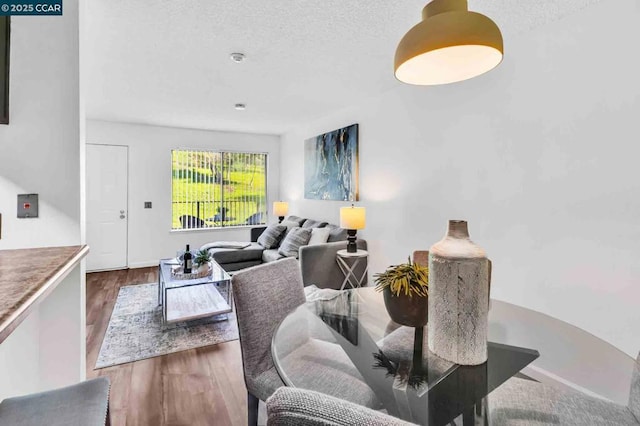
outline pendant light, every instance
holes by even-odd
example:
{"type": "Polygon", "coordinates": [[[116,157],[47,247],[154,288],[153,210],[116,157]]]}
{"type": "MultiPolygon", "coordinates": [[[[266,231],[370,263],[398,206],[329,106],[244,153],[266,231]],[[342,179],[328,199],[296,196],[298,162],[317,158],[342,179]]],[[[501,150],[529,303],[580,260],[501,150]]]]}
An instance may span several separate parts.
{"type": "Polygon", "coordinates": [[[395,75],[397,79],[408,84],[423,85],[435,85],[452,83],[476,77],[494,68],[503,60],[503,39],[499,28],[491,19],[481,14],[469,11],[467,0],[433,0],[425,6],[422,12],[423,20],[409,31],[400,42],[397,48],[395,58],[395,75]]]}

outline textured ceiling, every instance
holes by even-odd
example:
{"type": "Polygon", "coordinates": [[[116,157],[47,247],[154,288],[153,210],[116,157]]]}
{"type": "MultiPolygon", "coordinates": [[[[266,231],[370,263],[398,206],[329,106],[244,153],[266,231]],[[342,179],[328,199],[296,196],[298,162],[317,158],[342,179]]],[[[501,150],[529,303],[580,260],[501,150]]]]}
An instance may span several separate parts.
{"type": "MultiPolygon", "coordinates": [[[[324,115],[400,85],[394,78],[392,68],[395,47],[405,32],[418,21],[426,0],[406,0],[401,2],[352,0],[286,1],[213,0],[201,1],[149,0],[145,1],[93,0],[87,2],[87,42],[85,46],[87,73],[87,118],[170,126],[266,133],[281,133],[298,123],[324,115]],[[229,54],[237,51],[246,53],[248,59],[240,65],[229,60],[229,54]],[[232,107],[237,103],[247,103],[246,111],[237,111],[232,107]]],[[[579,10],[599,0],[469,0],[470,9],[487,14],[499,24],[508,45],[508,38],[579,10]]]]}

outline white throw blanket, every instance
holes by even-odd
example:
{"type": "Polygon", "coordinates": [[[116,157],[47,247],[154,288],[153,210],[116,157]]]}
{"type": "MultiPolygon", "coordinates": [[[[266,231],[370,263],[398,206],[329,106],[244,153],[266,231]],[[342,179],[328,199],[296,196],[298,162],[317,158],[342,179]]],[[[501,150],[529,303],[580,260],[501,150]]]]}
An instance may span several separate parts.
{"type": "Polygon", "coordinates": [[[325,301],[332,300],[345,292],[333,289],[320,289],[315,285],[311,285],[304,288],[305,295],[307,302],[318,301],[325,301]]]}
{"type": "Polygon", "coordinates": [[[228,241],[216,241],[218,242],[207,243],[200,248],[203,250],[207,250],[213,248],[239,249],[243,249],[251,245],[251,243],[244,242],[228,241]]]}

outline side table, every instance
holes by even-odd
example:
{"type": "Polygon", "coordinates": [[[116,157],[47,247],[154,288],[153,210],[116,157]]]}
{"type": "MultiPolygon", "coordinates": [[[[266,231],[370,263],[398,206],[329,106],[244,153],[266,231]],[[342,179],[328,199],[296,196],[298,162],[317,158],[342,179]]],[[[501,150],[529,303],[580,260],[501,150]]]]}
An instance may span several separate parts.
{"type": "Polygon", "coordinates": [[[340,289],[343,291],[347,283],[351,286],[351,288],[361,287],[367,275],[368,269],[368,251],[364,250],[357,250],[355,253],[349,252],[345,249],[337,251],[336,256],[336,261],[345,277],[340,289]],[[357,267],[363,260],[366,264],[365,267],[360,277],[356,276],[355,272],[357,267]]]}

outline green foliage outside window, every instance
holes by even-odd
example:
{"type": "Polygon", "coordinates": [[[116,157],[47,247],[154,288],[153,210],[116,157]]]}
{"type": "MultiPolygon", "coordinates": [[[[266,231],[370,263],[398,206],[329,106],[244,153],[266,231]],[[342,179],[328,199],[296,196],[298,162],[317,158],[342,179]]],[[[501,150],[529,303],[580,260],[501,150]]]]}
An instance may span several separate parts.
{"type": "Polygon", "coordinates": [[[267,164],[267,155],[258,153],[241,153],[183,150],[172,150],[172,229],[221,227],[266,224],[267,213],[266,180],[267,164]]]}

